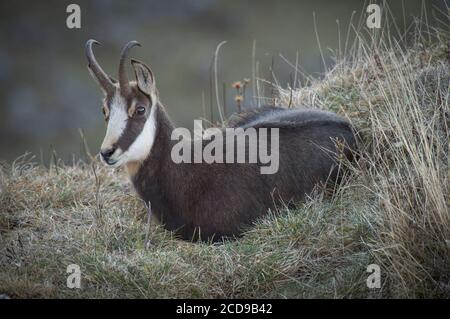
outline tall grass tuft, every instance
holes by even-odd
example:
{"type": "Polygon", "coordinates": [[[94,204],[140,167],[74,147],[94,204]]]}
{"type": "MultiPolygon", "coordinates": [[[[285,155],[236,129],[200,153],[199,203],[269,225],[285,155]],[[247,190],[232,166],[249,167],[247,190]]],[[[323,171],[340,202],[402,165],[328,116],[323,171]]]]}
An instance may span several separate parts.
{"type": "Polygon", "coordinates": [[[450,297],[450,226],[448,176],[450,54],[448,24],[443,28],[431,28],[416,20],[413,43],[406,43],[404,35],[400,36],[358,33],[350,55],[336,64],[323,81],[316,81],[310,86],[291,91],[279,87],[279,104],[285,104],[292,99],[295,105],[331,109],[349,118],[355,125],[360,137],[359,161],[347,165],[353,174],[349,192],[364,209],[362,214],[371,220],[372,235],[365,239],[364,243],[383,271],[384,292],[394,297],[450,297]]]}

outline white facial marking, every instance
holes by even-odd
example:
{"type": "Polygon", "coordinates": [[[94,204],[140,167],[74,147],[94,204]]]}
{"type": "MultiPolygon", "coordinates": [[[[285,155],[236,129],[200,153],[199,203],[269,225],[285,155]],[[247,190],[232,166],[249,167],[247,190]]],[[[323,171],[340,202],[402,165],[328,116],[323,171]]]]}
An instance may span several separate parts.
{"type": "Polygon", "coordinates": [[[145,123],[143,128],[141,132],[128,149],[124,154],[126,157],[128,162],[133,161],[142,161],[146,159],[150,153],[152,147],[155,139],[156,131],[156,107],[157,106],[153,105],[149,116],[145,123]]]}
{"type": "MultiPolygon", "coordinates": [[[[122,134],[126,126],[128,118],[127,109],[126,103],[122,96],[117,92],[114,97],[110,105],[109,119],[106,134],[101,147],[102,150],[107,150],[111,148],[117,142],[119,138],[122,134]]],[[[114,153],[112,157],[117,156],[114,153]]]]}
{"type": "Polygon", "coordinates": [[[145,160],[150,153],[155,139],[156,131],[156,97],[152,95],[153,104],[151,108],[150,114],[146,121],[142,130],[127,150],[128,151],[123,152],[119,149],[115,152],[112,158],[116,162],[110,167],[118,167],[124,164],[131,162],[141,162],[145,160]]]}

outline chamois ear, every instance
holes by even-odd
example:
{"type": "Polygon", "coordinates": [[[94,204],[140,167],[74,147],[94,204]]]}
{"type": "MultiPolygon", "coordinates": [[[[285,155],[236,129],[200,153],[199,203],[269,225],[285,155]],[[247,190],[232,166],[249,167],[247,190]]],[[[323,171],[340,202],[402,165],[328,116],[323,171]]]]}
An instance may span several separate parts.
{"type": "Polygon", "coordinates": [[[149,67],[144,63],[134,59],[133,58],[131,62],[136,76],[137,84],[140,90],[146,94],[150,96],[154,94],[156,90],[155,81],[155,79],[153,73],[149,67]]]}

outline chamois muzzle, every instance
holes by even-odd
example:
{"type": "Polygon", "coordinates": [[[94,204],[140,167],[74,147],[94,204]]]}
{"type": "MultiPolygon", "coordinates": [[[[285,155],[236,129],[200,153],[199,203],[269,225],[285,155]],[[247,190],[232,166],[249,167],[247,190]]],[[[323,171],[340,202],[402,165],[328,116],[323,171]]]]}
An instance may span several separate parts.
{"type": "Polygon", "coordinates": [[[113,147],[110,148],[106,150],[102,150],[100,153],[104,161],[109,164],[113,164],[110,161],[111,157],[115,152],[117,148],[113,146],[113,147]]]}

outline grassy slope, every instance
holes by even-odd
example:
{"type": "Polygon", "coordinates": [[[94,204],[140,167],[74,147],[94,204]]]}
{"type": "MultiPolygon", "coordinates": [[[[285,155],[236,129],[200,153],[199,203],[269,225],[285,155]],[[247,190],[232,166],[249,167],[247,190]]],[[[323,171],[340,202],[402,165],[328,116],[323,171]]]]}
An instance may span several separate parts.
{"type": "Polygon", "coordinates": [[[359,163],[348,166],[352,173],[332,197],[318,194],[294,210],[282,210],[281,214],[264,218],[240,240],[219,245],[195,244],[177,240],[156,225],[147,233],[144,205],[137,199],[124,175],[102,168],[99,163],[43,168],[24,158],[0,170],[0,292],[13,297],[328,297],[450,297],[450,222],[448,212],[448,143],[449,67],[447,55],[448,34],[436,33],[441,37],[430,42],[422,37],[406,50],[398,48],[381,41],[376,46],[359,38],[353,47],[351,62],[340,61],[322,81],[315,81],[305,88],[294,90],[279,89],[278,102],[295,105],[309,105],[333,110],[350,117],[363,136],[359,163]],[[380,264],[382,271],[382,288],[371,290],[366,287],[366,266],[372,263],[380,264]],[[66,266],[74,263],[80,265],[82,274],[82,289],[67,289],[66,284],[66,266]]]}

